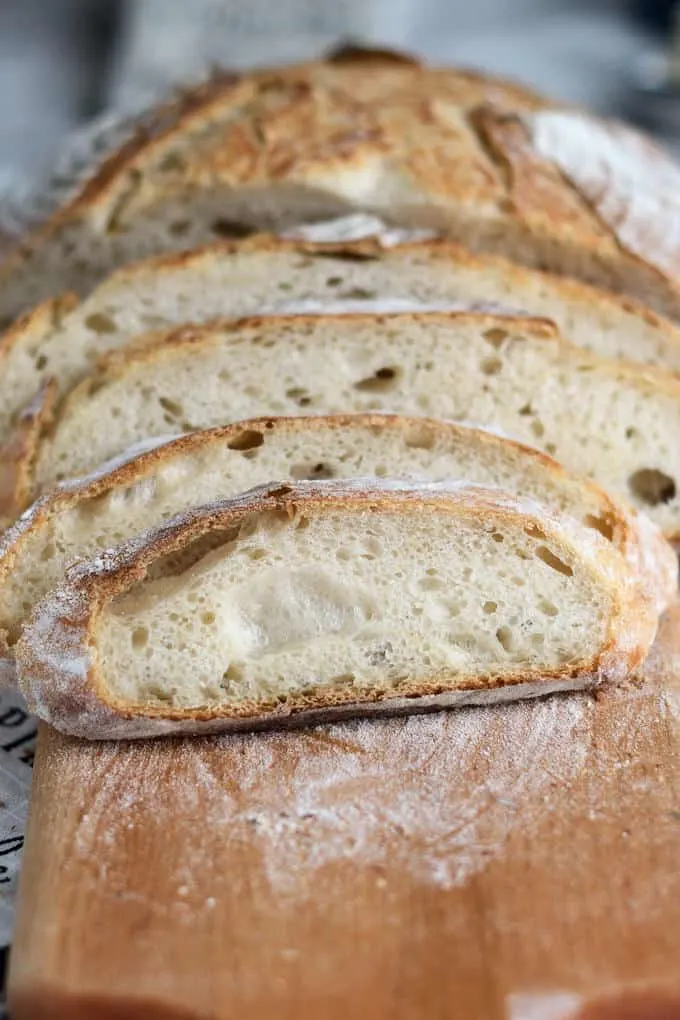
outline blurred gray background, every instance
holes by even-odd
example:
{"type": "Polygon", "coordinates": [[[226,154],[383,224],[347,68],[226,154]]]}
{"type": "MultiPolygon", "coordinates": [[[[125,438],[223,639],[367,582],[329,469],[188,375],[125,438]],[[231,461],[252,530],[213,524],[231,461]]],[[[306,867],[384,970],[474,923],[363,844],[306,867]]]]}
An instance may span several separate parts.
{"type": "Polygon", "coordinates": [[[648,47],[662,44],[672,4],[620,0],[301,0],[0,0],[0,187],[36,176],[48,169],[66,132],[104,109],[123,107],[196,75],[210,62],[238,66],[311,57],[346,36],[401,47],[438,61],[471,65],[519,78],[556,97],[586,104],[604,113],[628,114],[631,107],[631,70],[648,47]]]}

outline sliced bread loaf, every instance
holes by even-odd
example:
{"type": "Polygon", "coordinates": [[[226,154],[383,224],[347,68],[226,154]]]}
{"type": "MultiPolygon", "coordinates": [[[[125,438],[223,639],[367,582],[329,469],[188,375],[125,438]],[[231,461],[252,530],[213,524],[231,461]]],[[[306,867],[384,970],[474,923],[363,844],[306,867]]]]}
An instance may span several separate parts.
{"type": "Polygon", "coordinates": [[[270,481],[381,476],[436,481],[467,479],[486,486],[497,486],[519,497],[526,497],[571,516],[599,532],[617,548],[639,576],[647,578],[660,611],[666,606],[677,591],[677,561],[673,551],[650,522],[622,509],[593,484],[566,473],[555,461],[531,448],[470,426],[432,420],[370,414],[350,416],[256,419],[183,437],[80,481],[64,485],[38,501],[0,541],[0,660],[7,675],[12,673],[13,648],[30,611],[61,579],[67,567],[76,559],[87,559],[194,506],[233,496],[270,481]]]}
{"type": "Polygon", "coordinates": [[[68,289],[85,292],[113,268],[145,255],[194,246],[243,225],[278,230],[290,225],[356,210],[371,212],[399,226],[431,228],[476,250],[498,252],[523,263],[567,274],[635,296],[672,317],[680,316],[680,170],[662,151],[631,129],[552,104],[527,90],[484,75],[422,67],[410,60],[357,51],[317,63],[240,75],[224,73],[144,118],[143,126],[101,164],[50,221],[4,262],[0,275],[0,319],[68,289]]]}
{"type": "Polygon", "coordinates": [[[680,382],[654,371],[598,358],[561,340],[553,325],[540,320],[467,313],[433,313],[374,316],[274,317],[179,331],[106,358],[100,369],[75,389],[57,410],[36,457],[35,484],[41,492],[61,480],[87,472],[141,439],[195,430],[258,415],[307,414],[381,411],[428,415],[497,426],[554,456],[569,469],[590,477],[609,492],[648,512],[669,537],[680,537],[680,451],[673,437],[680,433],[680,382]]]}
{"type": "Polygon", "coordinates": [[[162,527],[70,571],[64,584],[38,606],[17,650],[20,679],[31,709],[56,726],[85,738],[132,737],[277,725],[378,712],[404,712],[533,696],[621,679],[644,658],[655,636],[656,614],[617,552],[596,532],[528,501],[471,486],[442,488],[372,481],[367,483],[309,482],[262,489],[177,516],[162,527]]]}
{"type": "MultiPolygon", "coordinates": [[[[567,339],[600,355],[642,362],[680,372],[680,329],[638,304],[573,281],[518,267],[497,257],[473,257],[461,248],[445,242],[420,242],[387,247],[376,238],[343,245],[279,240],[267,236],[217,245],[181,255],[158,258],[119,270],[79,304],[72,296],[47,303],[19,321],[0,341],[0,442],[7,439],[16,417],[50,379],[64,392],[80,380],[104,351],[125,347],[136,334],[186,323],[204,323],[214,318],[237,317],[285,310],[293,305],[304,311],[389,307],[411,301],[416,305],[489,303],[552,319],[567,339]]],[[[347,223],[332,225],[336,233],[358,228],[347,223]]]]}

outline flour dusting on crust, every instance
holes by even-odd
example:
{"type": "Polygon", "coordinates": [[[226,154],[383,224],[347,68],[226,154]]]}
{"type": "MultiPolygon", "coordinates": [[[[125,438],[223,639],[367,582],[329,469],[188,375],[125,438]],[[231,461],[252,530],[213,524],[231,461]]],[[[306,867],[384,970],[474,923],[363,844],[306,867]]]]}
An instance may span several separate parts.
{"type": "Polygon", "coordinates": [[[428,229],[411,229],[392,227],[377,217],[369,214],[358,213],[313,223],[301,224],[281,233],[282,239],[299,240],[314,243],[335,243],[350,242],[370,238],[377,240],[383,247],[387,248],[410,242],[430,240],[437,236],[436,232],[428,229]]]}
{"type": "Polygon", "coordinates": [[[535,148],[540,155],[555,163],[592,205],[601,219],[610,227],[623,247],[671,277],[680,275],[680,169],[654,143],[622,124],[597,120],[584,114],[559,111],[542,111],[527,120],[535,148]]]}

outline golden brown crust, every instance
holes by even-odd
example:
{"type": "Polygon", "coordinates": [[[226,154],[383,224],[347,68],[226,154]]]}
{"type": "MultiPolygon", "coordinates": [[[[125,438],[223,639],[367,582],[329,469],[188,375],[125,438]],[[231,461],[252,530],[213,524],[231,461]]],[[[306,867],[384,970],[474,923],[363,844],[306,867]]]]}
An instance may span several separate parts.
{"type": "MultiPolygon", "coordinates": [[[[37,247],[78,222],[88,222],[95,233],[108,233],[120,203],[132,196],[146,205],[173,193],[187,197],[210,182],[233,185],[268,180],[313,180],[319,171],[325,178],[332,166],[357,167],[397,147],[408,173],[437,190],[445,184],[451,166],[444,145],[432,146],[432,139],[440,135],[458,150],[466,144],[459,130],[438,113],[438,95],[448,104],[474,104],[488,97],[503,105],[532,111],[546,105],[542,99],[520,86],[463,71],[428,69],[400,56],[352,49],[328,61],[254,72],[246,76],[224,71],[149,113],[129,139],[99,165],[70,202],[60,208],[48,223],[28,237],[4,263],[1,275],[9,277],[37,247]],[[427,126],[429,142],[417,143],[410,154],[403,144],[404,117],[427,126]],[[159,165],[164,154],[179,155],[183,173],[174,176],[159,165]],[[386,117],[379,112],[388,96],[394,103],[394,110],[386,117]]],[[[493,181],[494,169],[477,165],[474,157],[469,166],[459,161],[461,176],[453,191],[470,189],[481,196],[493,181]]]]}
{"type": "Polygon", "coordinates": [[[539,234],[549,234],[555,225],[568,236],[571,243],[597,249],[602,243],[608,251],[611,243],[611,232],[603,227],[589,205],[578,192],[566,185],[561,171],[534,152],[527,127],[514,115],[486,105],[474,110],[471,120],[493,161],[502,168],[507,192],[507,200],[516,216],[539,234]]]}
{"type": "MultiPolygon", "coordinates": [[[[152,112],[137,132],[96,170],[73,198],[5,264],[1,273],[7,278],[20,269],[40,244],[80,226],[89,240],[105,247],[111,237],[173,203],[191,214],[193,202],[208,194],[228,197],[240,189],[257,189],[282,184],[326,199],[315,215],[332,214],[338,208],[371,210],[395,221],[433,227],[442,233],[462,237],[478,250],[503,251],[525,264],[549,267],[644,297],[675,316],[680,310],[680,289],[675,274],[657,266],[653,249],[642,257],[571,176],[563,173],[553,156],[537,150],[531,124],[543,112],[564,109],[523,87],[470,71],[427,68],[402,55],[349,47],[324,61],[237,75],[226,71],[152,112]],[[386,208],[384,194],[397,196],[386,208]]],[[[611,136],[624,162],[627,141],[612,130],[611,136]]],[[[247,221],[264,225],[256,213],[247,221]]],[[[585,121],[579,111],[566,112],[585,121]]]]}
{"type": "Polygon", "coordinates": [[[536,508],[501,492],[472,486],[444,487],[411,485],[373,486],[349,482],[326,484],[286,484],[260,488],[235,499],[216,503],[179,516],[142,538],[130,542],[88,564],[72,568],[63,587],[38,606],[17,650],[21,682],[31,707],[50,722],[78,735],[93,737],[150,735],[217,723],[218,727],[274,725],[301,713],[333,712],[344,705],[357,715],[357,702],[364,711],[369,705],[398,700],[397,710],[407,710],[410,699],[434,703],[443,695],[537,684],[547,690],[623,677],[644,658],[655,636],[657,621],[652,602],[608,544],[548,510],[535,517],[536,508]],[[339,690],[294,694],[281,703],[244,703],[236,708],[175,709],[164,707],[134,708],[109,693],[95,650],[98,621],[106,604],[144,580],[152,564],[209,534],[222,531],[230,535],[252,513],[312,516],[334,510],[346,513],[373,511],[398,515],[450,513],[487,521],[499,527],[520,522],[525,531],[546,534],[562,549],[578,548],[602,583],[606,576],[612,599],[608,633],[601,649],[588,661],[542,672],[522,667],[505,675],[465,678],[441,678],[423,682],[407,680],[393,691],[373,691],[357,697],[357,691],[339,690]]]}
{"type": "Polygon", "coordinates": [[[51,379],[41,389],[32,402],[21,415],[9,439],[0,449],[0,531],[11,524],[29,503],[34,490],[34,465],[40,446],[41,435],[53,417],[57,394],[56,384],[51,379]]]}
{"type": "MultiPolygon", "coordinates": [[[[52,223],[80,216],[99,205],[107,195],[117,194],[122,182],[177,140],[182,144],[190,131],[209,136],[211,124],[227,123],[229,128],[212,146],[209,137],[203,153],[202,173],[211,168],[233,180],[267,176],[250,158],[255,153],[250,128],[242,126],[238,118],[243,115],[268,118],[274,135],[274,144],[260,153],[269,157],[268,169],[273,178],[284,176],[297,162],[295,154],[304,135],[298,132],[300,117],[315,128],[306,138],[319,154],[332,161],[334,152],[342,161],[378,141],[383,136],[368,105],[379,95],[392,93],[397,83],[406,95],[438,93],[463,101],[468,95],[472,102],[490,93],[496,102],[504,101],[530,111],[548,104],[540,97],[522,86],[467,71],[428,69],[397,54],[386,60],[386,54],[352,48],[351,58],[257,71],[246,76],[218,70],[205,82],[156,109],[128,142],[103,162],[70,204],[62,209],[52,223]],[[339,134],[324,118],[326,110],[316,108],[315,90],[329,89],[329,99],[346,113],[361,113],[365,123],[339,134]],[[267,107],[272,96],[277,100],[270,112],[267,107]]],[[[432,107],[424,100],[423,117],[432,117],[432,107]]],[[[310,154],[302,154],[302,164],[309,162],[310,154]]]]}

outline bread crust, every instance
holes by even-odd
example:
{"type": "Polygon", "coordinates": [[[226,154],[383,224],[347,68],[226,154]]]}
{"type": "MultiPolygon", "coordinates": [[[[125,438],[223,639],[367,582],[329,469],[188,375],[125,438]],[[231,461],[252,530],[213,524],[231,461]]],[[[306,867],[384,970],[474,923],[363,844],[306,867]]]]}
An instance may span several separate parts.
{"type": "MultiPolygon", "coordinates": [[[[634,238],[561,163],[536,147],[537,118],[544,111],[564,110],[580,125],[604,134],[612,142],[612,173],[628,160],[631,148],[663,177],[676,168],[661,151],[638,143],[639,136],[548,101],[519,86],[472,72],[429,68],[397,56],[354,52],[351,60],[332,60],[239,75],[224,72],[149,114],[133,137],[106,159],[69,203],[2,265],[1,281],[26,272],[38,251],[64,235],[81,235],[94,245],[106,246],[119,232],[173,202],[191,212],[208,191],[225,199],[249,189],[283,187],[313,195],[322,216],[363,208],[402,225],[431,227],[440,233],[461,237],[475,250],[503,252],[524,263],[569,274],[634,295],[676,318],[680,313],[678,273],[639,230],[634,238]],[[398,196],[387,205],[384,195],[398,196]]],[[[254,226],[268,226],[264,206],[244,216],[254,226]]]]}
{"type": "Polygon", "coordinates": [[[54,380],[48,380],[41,388],[30,405],[23,410],[13,429],[8,441],[0,447],[0,536],[3,529],[11,525],[30,501],[34,488],[34,469],[42,434],[52,420],[57,397],[57,388],[54,380]]]}
{"type": "Polygon", "coordinates": [[[597,535],[532,503],[493,490],[467,485],[451,486],[372,482],[300,483],[261,487],[234,499],[215,503],[178,516],[161,527],[69,571],[64,585],[39,604],[17,648],[20,682],[32,710],[51,723],[75,735],[91,738],[154,736],[160,733],[262,728],[366,713],[429,710],[447,705],[481,703],[596,685],[607,680],[622,679],[644,659],[655,636],[657,619],[652,600],[610,546],[597,535]],[[96,649],[97,624],[105,605],[146,578],[149,568],[164,556],[179,551],[207,534],[235,528],[251,514],[269,512],[308,517],[332,511],[422,515],[445,512],[484,521],[499,527],[510,524],[548,534],[559,550],[578,551],[592,572],[612,593],[612,609],[605,644],[591,660],[544,672],[523,668],[506,675],[402,682],[392,698],[385,690],[362,693],[340,690],[292,694],[282,703],[244,703],[236,708],[172,709],[157,707],[138,709],[116,699],[107,690],[96,649]]]}

